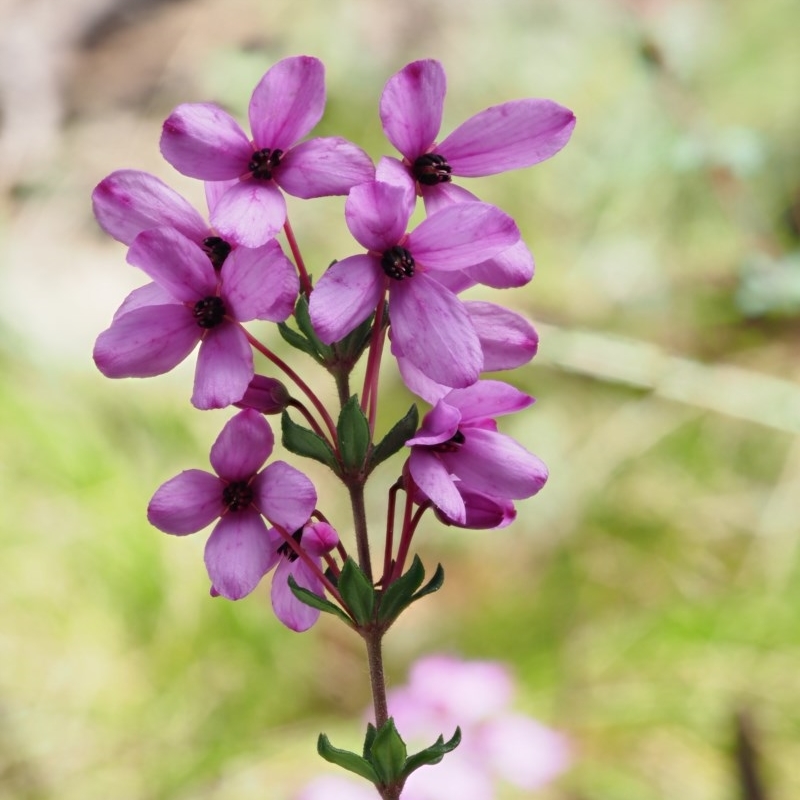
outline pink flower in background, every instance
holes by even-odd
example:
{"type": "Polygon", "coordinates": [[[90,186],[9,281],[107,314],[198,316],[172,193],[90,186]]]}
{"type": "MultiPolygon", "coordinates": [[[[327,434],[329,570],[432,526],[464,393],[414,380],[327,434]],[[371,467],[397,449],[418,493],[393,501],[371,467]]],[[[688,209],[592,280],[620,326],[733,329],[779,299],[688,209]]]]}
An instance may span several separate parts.
{"type": "Polygon", "coordinates": [[[407,235],[406,229],[413,210],[413,198],[399,185],[376,181],[353,187],[346,202],[346,222],[352,234],[369,252],[335,262],[321,277],[310,297],[310,317],[319,338],[327,345],[344,337],[373,312],[387,290],[392,334],[403,354],[424,374],[452,386],[465,387],[475,382],[484,364],[478,335],[461,300],[435,278],[437,274],[460,270],[508,248],[520,239],[514,220],[493,206],[476,202],[453,205],[429,217],[407,235]]]}
{"type": "Polygon", "coordinates": [[[215,592],[231,600],[240,599],[251,592],[265,574],[279,562],[284,541],[277,531],[267,528],[262,514],[274,525],[280,525],[285,531],[294,531],[306,523],[316,504],[316,492],[310,480],[295,468],[279,460],[260,469],[273,451],[274,437],[267,421],[254,409],[246,409],[233,416],[221,431],[210,452],[210,462],[216,474],[197,469],[187,470],[165,483],[156,491],[148,507],[148,520],[156,527],[169,534],[182,535],[198,532],[218,519],[205,547],[205,563],[215,592]]]}
{"type": "Polygon", "coordinates": [[[250,247],[261,246],[280,231],[286,219],[286,205],[281,189],[303,199],[334,195],[344,195],[355,185],[374,178],[374,165],[362,149],[340,137],[316,138],[300,142],[321,119],[325,104],[324,67],[318,59],[306,56],[285,58],[268,70],[254,90],[249,105],[249,118],[252,140],[226,111],[214,104],[184,104],[177,107],[164,123],[161,141],[161,153],[180,173],[207,181],[232,181],[211,208],[211,223],[222,237],[250,247]]]}
{"type": "Polygon", "coordinates": [[[509,385],[498,381],[480,381],[466,389],[455,389],[446,394],[423,419],[422,425],[413,438],[405,442],[411,449],[407,468],[415,483],[448,518],[461,525],[466,522],[465,500],[458,486],[493,497],[512,500],[530,497],[541,489],[547,478],[547,469],[541,461],[511,438],[498,432],[494,417],[526,408],[534,402],[532,398],[509,385]]]}

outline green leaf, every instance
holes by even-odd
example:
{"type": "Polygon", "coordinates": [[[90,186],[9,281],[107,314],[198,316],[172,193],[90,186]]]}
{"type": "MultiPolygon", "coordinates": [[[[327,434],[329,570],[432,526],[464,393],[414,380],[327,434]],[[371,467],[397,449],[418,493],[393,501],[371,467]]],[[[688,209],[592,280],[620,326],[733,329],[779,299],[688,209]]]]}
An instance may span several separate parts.
{"type": "Polygon", "coordinates": [[[285,410],[281,417],[282,439],[283,445],[292,453],[319,461],[329,467],[338,474],[339,470],[338,464],[334,453],[327,441],[312,430],[303,427],[294,422],[285,410]]]}
{"type": "Polygon", "coordinates": [[[382,783],[389,784],[394,783],[402,777],[407,760],[407,749],[405,743],[399,734],[391,716],[376,733],[370,749],[370,760],[382,783]]]}
{"type": "Polygon", "coordinates": [[[334,747],[325,734],[321,733],[318,738],[317,749],[320,756],[324,759],[362,777],[375,784],[380,783],[380,779],[375,769],[366,758],[352,752],[334,747]]]}
{"type": "Polygon", "coordinates": [[[404,417],[396,423],[373,450],[369,459],[368,471],[372,471],[376,466],[396,453],[403,447],[408,439],[412,438],[417,429],[419,422],[419,414],[416,405],[412,405],[404,417]]]}
{"type": "Polygon", "coordinates": [[[351,613],[358,624],[364,625],[371,621],[375,604],[375,589],[365,574],[352,558],[348,557],[343,566],[339,577],[338,588],[346,607],[351,613]]]}
{"type": "Polygon", "coordinates": [[[288,579],[288,584],[290,589],[296,598],[305,604],[324,612],[333,614],[337,616],[350,626],[352,627],[352,620],[341,608],[332,602],[324,598],[297,584],[293,576],[289,574],[288,579]]]}
{"type": "Polygon", "coordinates": [[[433,576],[427,584],[418,592],[413,596],[412,601],[416,601],[429,594],[436,592],[442,587],[444,580],[444,571],[440,563],[438,564],[433,576]]]}
{"type": "Polygon", "coordinates": [[[332,354],[332,349],[323,343],[317,336],[310,319],[308,300],[302,293],[298,298],[295,309],[295,319],[300,330],[314,347],[323,359],[329,358],[332,354]]]}
{"type": "Polygon", "coordinates": [[[356,363],[369,343],[371,337],[374,314],[372,314],[352,331],[335,344],[335,350],[340,360],[346,362],[352,366],[356,363]]]}
{"type": "Polygon", "coordinates": [[[359,405],[357,396],[353,394],[342,407],[337,424],[337,430],[341,455],[344,466],[353,469],[359,469],[363,466],[370,443],[370,431],[367,419],[359,405]]]}
{"type": "Polygon", "coordinates": [[[459,744],[461,740],[461,732],[458,726],[453,736],[448,742],[444,742],[443,736],[439,736],[435,744],[409,757],[405,763],[402,772],[401,777],[406,778],[413,772],[423,766],[436,764],[440,762],[447,753],[455,749],[459,744]]]}
{"type": "Polygon", "coordinates": [[[413,595],[421,585],[425,575],[425,571],[419,556],[415,555],[412,563],[407,572],[403,574],[400,578],[389,585],[381,595],[378,614],[379,622],[389,622],[395,619],[414,599],[413,595]]]}
{"type": "Polygon", "coordinates": [[[367,730],[364,743],[363,754],[365,758],[369,758],[370,751],[378,730],[376,728],[370,721],[367,726],[367,730]]]}
{"type": "Polygon", "coordinates": [[[319,354],[312,343],[311,343],[302,335],[288,326],[286,323],[282,322],[278,324],[279,332],[283,339],[291,346],[308,354],[318,362],[321,363],[321,359],[319,354]]]}

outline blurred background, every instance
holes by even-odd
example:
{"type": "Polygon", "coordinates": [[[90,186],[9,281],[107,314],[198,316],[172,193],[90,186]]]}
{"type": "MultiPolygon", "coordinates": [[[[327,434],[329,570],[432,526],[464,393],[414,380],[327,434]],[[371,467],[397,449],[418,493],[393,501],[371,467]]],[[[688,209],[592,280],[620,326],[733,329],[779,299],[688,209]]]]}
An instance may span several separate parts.
{"type": "MultiPolygon", "coordinates": [[[[416,656],[435,651],[506,661],[520,681],[519,709],[570,736],[576,758],[573,770],[536,796],[551,800],[773,800],[800,797],[800,501],[800,207],[798,10],[795,0],[497,0],[414,0],[393,4],[372,0],[4,0],[0,6],[0,566],[0,797],[4,800],[216,800],[289,797],[324,766],[313,750],[320,729],[342,746],[358,746],[358,719],[369,700],[361,641],[329,618],[302,636],[283,629],[269,609],[268,582],[239,604],[210,599],[201,555],[206,536],[168,537],[148,526],[144,507],[157,486],[183,468],[206,467],[208,448],[230,412],[195,412],[188,403],[194,359],[172,374],[147,381],[107,381],[93,369],[91,345],[127,292],[142,282],[120,246],[102,233],[91,216],[90,191],[107,173],[122,167],[153,171],[205,210],[199,186],[172,171],[157,152],[161,121],[178,102],[216,100],[243,119],[252,87],[271,64],[288,54],[315,54],[327,64],[328,106],[317,134],[348,136],[375,157],[391,153],[376,115],[384,80],[411,59],[440,58],[449,76],[443,133],[486,106],[524,96],[550,97],[574,109],[579,121],[571,143],[556,158],[533,168],[466,185],[514,215],[537,260],[537,277],[523,291],[476,293],[527,314],[540,328],[541,351],[532,364],[507,378],[539,398],[535,408],[500,425],[548,463],[552,478],[539,497],[519,503],[519,520],[504,531],[474,532],[424,525],[417,540],[428,569],[443,561],[448,577],[441,592],[414,607],[386,638],[389,678],[401,683],[416,656]]],[[[294,229],[313,272],[354,251],[337,199],[289,204],[294,229]]],[[[401,464],[395,459],[377,471],[370,499],[371,523],[380,531],[386,492],[401,464]]],[[[326,515],[346,534],[347,510],[323,471],[314,471],[326,515]]],[[[391,368],[386,368],[385,428],[411,401],[391,368]]],[[[274,330],[262,334],[280,349],[274,330]]]]}

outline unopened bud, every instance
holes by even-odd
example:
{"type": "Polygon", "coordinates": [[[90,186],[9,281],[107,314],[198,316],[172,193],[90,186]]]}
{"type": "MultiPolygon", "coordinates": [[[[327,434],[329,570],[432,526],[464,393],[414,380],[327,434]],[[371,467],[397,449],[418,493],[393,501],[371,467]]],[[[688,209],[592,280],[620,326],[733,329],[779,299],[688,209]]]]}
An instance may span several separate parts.
{"type": "Polygon", "coordinates": [[[285,410],[291,398],[289,392],[281,382],[275,379],[256,374],[251,381],[244,395],[235,405],[238,409],[252,408],[264,414],[277,414],[285,410]]]}

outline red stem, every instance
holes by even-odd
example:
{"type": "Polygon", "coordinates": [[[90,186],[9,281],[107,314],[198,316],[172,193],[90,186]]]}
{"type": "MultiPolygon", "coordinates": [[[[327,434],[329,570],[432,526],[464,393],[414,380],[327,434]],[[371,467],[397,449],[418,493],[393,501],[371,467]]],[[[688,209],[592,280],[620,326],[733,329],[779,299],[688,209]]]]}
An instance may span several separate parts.
{"type": "Polygon", "coordinates": [[[291,225],[287,216],[284,226],[284,232],[287,238],[298,272],[301,285],[301,290],[308,298],[313,288],[291,225]]]}
{"type": "Polygon", "coordinates": [[[386,588],[389,579],[391,575],[392,565],[392,557],[394,526],[394,521],[396,506],[396,499],[398,490],[402,487],[402,480],[398,480],[390,489],[388,502],[384,560],[384,566],[381,581],[382,587],[386,588]]]}

